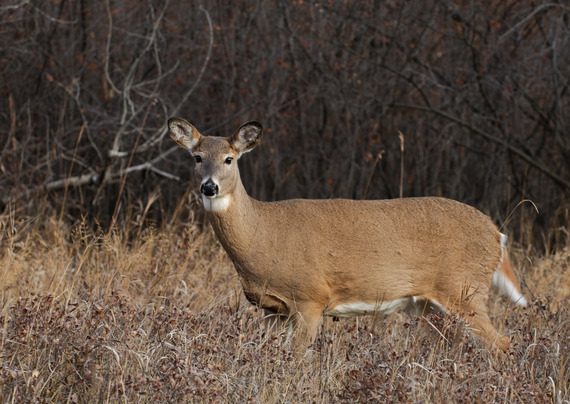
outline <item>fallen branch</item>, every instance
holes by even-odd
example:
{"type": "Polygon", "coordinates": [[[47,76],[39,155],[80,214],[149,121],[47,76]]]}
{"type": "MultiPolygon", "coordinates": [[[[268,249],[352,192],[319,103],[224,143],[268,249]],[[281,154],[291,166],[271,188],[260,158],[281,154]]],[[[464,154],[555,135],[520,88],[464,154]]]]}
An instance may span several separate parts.
{"type": "MultiPolygon", "coordinates": [[[[90,173],[58,180],[54,181],[19,192],[10,194],[1,198],[2,204],[7,204],[24,198],[26,199],[54,191],[71,187],[77,187],[89,184],[98,184],[100,180],[101,176],[97,174],[90,173]]],[[[136,171],[149,170],[157,174],[172,180],[180,181],[179,177],[159,169],[154,165],[179,148],[174,146],[152,160],[138,165],[126,168],[110,174],[106,176],[102,186],[104,186],[125,175],[136,171]]]]}

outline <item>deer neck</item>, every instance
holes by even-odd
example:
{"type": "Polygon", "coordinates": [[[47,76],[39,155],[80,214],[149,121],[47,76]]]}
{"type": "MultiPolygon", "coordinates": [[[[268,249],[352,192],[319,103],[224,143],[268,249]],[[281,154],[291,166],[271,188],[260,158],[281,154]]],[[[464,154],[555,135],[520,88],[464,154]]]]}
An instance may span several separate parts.
{"type": "Polygon", "coordinates": [[[245,190],[240,179],[236,184],[234,191],[226,196],[227,200],[223,202],[225,209],[213,209],[207,210],[207,215],[216,234],[222,245],[234,263],[239,262],[248,256],[255,243],[255,235],[258,224],[259,215],[256,213],[258,201],[250,197],[245,190]]]}

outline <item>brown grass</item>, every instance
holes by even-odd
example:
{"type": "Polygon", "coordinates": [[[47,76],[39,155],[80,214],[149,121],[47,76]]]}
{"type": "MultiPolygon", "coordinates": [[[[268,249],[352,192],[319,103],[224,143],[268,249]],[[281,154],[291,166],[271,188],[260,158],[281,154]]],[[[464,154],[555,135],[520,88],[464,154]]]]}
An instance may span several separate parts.
{"type": "Polygon", "coordinates": [[[0,396],[2,402],[416,402],[425,403],[456,402],[511,402],[562,403],[570,401],[569,379],[570,319],[570,248],[548,256],[533,255],[512,247],[512,256],[536,299],[530,307],[522,310],[495,293],[489,303],[494,323],[513,338],[512,349],[506,357],[497,357],[485,350],[464,330],[462,320],[456,316],[411,317],[402,313],[380,318],[358,318],[334,322],[325,318],[318,340],[306,353],[293,354],[281,335],[263,336],[262,315],[244,300],[234,268],[210,230],[182,204],[169,224],[158,230],[145,225],[141,212],[109,234],[84,220],[71,226],[55,219],[58,215],[44,212],[33,218],[22,219],[11,213],[0,218],[0,396]]]}

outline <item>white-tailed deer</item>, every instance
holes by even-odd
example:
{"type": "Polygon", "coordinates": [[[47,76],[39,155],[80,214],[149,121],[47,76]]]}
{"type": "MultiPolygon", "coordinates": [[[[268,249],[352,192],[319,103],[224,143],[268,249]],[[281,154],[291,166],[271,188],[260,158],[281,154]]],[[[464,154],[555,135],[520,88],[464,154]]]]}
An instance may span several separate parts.
{"type": "Polygon", "coordinates": [[[196,161],[194,170],[200,187],[204,207],[217,236],[234,264],[248,300],[275,315],[285,317],[298,329],[301,342],[314,340],[323,315],[341,317],[391,312],[409,305],[430,303],[444,310],[465,313],[469,328],[489,346],[507,350],[510,338],[501,336],[490,322],[486,305],[490,284],[494,283],[520,305],[526,304],[514,276],[506,250],[506,238],[486,215],[472,207],[452,200],[434,197],[363,201],[341,199],[319,200],[298,199],[273,202],[262,202],[249,197],[241,181],[237,163],[240,156],[258,146],[262,132],[262,125],[254,121],[244,124],[230,137],[204,137],[185,119],[171,118],[168,123],[171,138],[192,154],[196,161]]]}

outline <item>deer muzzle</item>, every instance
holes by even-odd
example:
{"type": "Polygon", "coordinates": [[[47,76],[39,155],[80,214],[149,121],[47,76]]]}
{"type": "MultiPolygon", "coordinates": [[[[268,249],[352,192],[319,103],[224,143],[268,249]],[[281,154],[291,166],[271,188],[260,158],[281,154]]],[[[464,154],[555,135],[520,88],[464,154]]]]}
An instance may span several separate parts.
{"type": "Polygon", "coordinates": [[[201,190],[201,194],[207,197],[213,197],[217,195],[218,191],[218,186],[211,180],[213,179],[208,179],[207,181],[202,184],[200,190],[201,190]]]}

